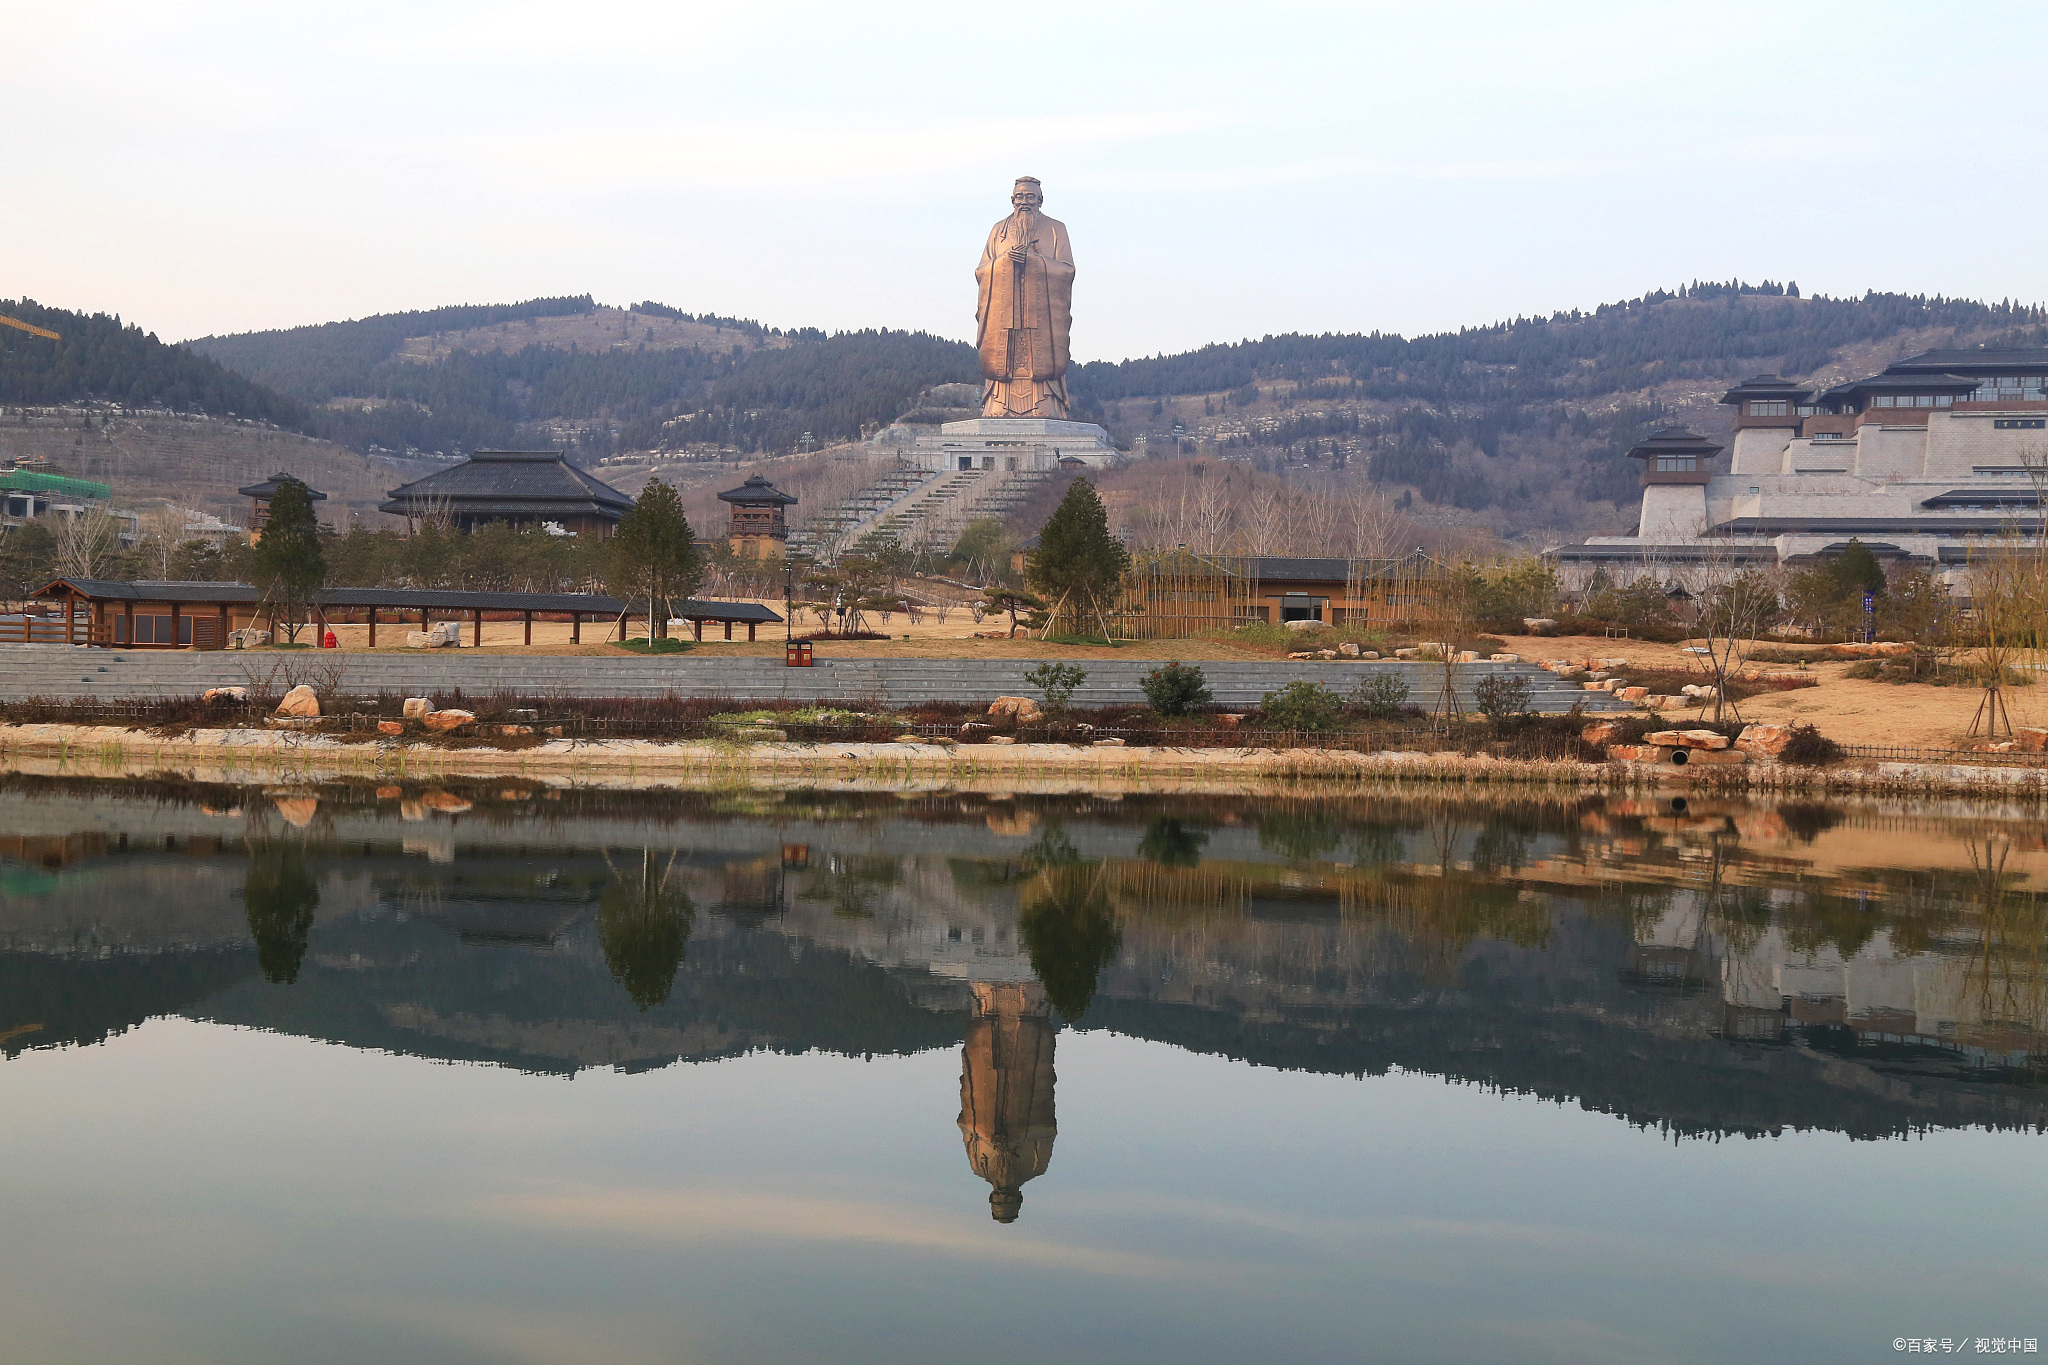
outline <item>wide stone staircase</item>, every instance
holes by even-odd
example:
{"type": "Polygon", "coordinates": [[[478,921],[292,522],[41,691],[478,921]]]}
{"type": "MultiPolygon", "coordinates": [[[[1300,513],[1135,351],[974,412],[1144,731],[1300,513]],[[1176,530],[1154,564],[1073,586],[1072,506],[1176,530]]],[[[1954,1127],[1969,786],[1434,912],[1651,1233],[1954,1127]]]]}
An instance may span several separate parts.
{"type": "Polygon", "coordinates": [[[890,534],[903,546],[950,548],[971,519],[1004,516],[1050,475],[1048,471],[1001,471],[976,468],[937,471],[896,470],[879,477],[821,515],[791,539],[791,551],[825,558],[846,551],[868,534],[890,534]]]}
{"type": "Polygon", "coordinates": [[[876,478],[813,518],[789,538],[789,552],[827,559],[849,548],[861,536],[873,529],[874,523],[921,488],[943,476],[930,471],[898,468],[876,478]]]}
{"type": "MultiPolygon", "coordinates": [[[[507,656],[448,650],[400,654],[326,653],[311,651],[145,651],[25,645],[0,647],[0,701],[89,699],[105,702],[191,697],[213,686],[245,685],[275,691],[297,681],[350,696],[407,695],[486,697],[506,692],[537,698],[703,696],[745,700],[787,699],[899,707],[936,699],[981,704],[1001,695],[1038,696],[1024,676],[1039,659],[819,659],[812,668],[789,668],[774,657],[507,656]]],[[[1408,682],[1408,703],[1431,709],[1443,682],[1441,665],[1411,662],[1247,660],[1201,664],[1218,705],[1253,708],[1264,694],[1297,679],[1319,682],[1344,695],[1369,673],[1393,673],[1408,682]]],[[[1583,690],[1531,664],[1459,664],[1456,692],[1464,709],[1476,710],[1475,686],[1487,673],[1515,673],[1530,679],[1534,710],[1561,714],[1576,704],[1588,712],[1630,709],[1610,693],[1583,690]]],[[[1072,700],[1089,707],[1142,701],[1141,680],[1160,665],[1157,660],[1071,660],[1088,674],[1072,700]]]]}

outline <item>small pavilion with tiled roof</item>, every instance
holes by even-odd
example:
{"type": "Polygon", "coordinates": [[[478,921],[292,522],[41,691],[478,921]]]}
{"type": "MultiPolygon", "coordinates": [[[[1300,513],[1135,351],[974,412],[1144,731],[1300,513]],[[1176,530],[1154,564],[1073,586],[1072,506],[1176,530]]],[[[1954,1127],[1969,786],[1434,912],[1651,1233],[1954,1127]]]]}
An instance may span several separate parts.
{"type": "Polygon", "coordinates": [[[634,500],[568,462],[560,451],[478,451],[464,462],[392,490],[379,510],[406,518],[412,524],[445,516],[451,525],[470,531],[499,520],[515,526],[554,523],[567,533],[608,538],[634,500]]]}
{"type": "Polygon", "coordinates": [[[780,559],[785,556],[788,531],[784,509],[799,502],[796,497],[778,489],[765,477],[757,474],[747,479],[740,487],[719,493],[718,498],[732,507],[728,537],[732,554],[743,559],[780,559]]]}
{"type": "Polygon", "coordinates": [[[267,521],[271,501],[285,484],[296,484],[305,487],[310,498],[314,502],[325,500],[327,495],[323,492],[313,489],[297,476],[288,472],[279,471],[262,482],[236,490],[242,495],[253,499],[248,538],[251,545],[260,541],[263,527],[267,521]]]}

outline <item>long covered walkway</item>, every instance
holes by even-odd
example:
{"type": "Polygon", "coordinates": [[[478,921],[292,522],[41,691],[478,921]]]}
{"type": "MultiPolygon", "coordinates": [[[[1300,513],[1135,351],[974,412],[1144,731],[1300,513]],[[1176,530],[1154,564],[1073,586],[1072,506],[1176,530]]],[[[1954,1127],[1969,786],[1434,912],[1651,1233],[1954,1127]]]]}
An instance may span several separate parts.
{"type": "MultiPolygon", "coordinates": [[[[62,605],[61,617],[42,618],[40,631],[32,618],[19,632],[23,640],[64,639],[100,647],[206,650],[224,648],[234,630],[255,626],[276,631],[275,613],[258,588],[248,584],[199,582],[127,582],[65,576],[35,593],[37,599],[62,605]]],[[[536,619],[568,620],[573,643],[581,643],[584,621],[608,622],[612,632],[622,636],[634,619],[646,621],[646,604],[599,594],[561,594],[420,589],[327,588],[315,593],[310,604],[311,625],[319,627],[354,621],[367,623],[369,648],[377,648],[379,625],[426,630],[436,619],[469,625],[472,645],[480,645],[485,617],[521,620],[527,645],[536,619]]],[[[782,623],[781,615],[757,603],[689,599],[671,602],[671,618],[690,622],[699,641],[706,622],[724,626],[725,639],[734,639],[734,626],[744,625],[752,642],[760,625],[782,623]]]]}

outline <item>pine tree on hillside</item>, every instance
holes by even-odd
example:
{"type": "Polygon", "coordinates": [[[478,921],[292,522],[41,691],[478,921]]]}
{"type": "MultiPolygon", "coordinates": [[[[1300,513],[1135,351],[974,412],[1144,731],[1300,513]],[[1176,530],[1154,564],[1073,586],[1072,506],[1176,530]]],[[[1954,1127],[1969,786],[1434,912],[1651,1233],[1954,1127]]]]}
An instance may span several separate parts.
{"type": "Polygon", "coordinates": [[[268,514],[252,558],[258,584],[265,592],[274,622],[281,622],[288,640],[296,643],[298,631],[314,594],[326,580],[326,564],[310,492],[304,484],[294,479],[281,482],[269,503],[268,514]]]}
{"type": "Polygon", "coordinates": [[[622,519],[611,542],[609,583],[613,592],[634,599],[645,598],[648,604],[650,638],[667,638],[668,603],[693,595],[703,575],[703,560],[675,489],[658,478],[652,479],[622,519]]]}
{"type": "Polygon", "coordinates": [[[1090,480],[1077,478],[1039,534],[1039,543],[1026,560],[1026,578],[1031,587],[1054,606],[1055,619],[1071,623],[1095,620],[1108,635],[1105,618],[1131,557],[1109,530],[1106,509],[1090,480]]]}

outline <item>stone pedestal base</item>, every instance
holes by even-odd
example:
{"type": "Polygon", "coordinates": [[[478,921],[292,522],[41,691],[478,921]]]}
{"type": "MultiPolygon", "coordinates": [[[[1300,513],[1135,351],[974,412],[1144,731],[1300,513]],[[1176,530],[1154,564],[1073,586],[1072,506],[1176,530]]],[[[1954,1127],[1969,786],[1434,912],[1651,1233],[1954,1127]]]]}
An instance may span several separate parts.
{"type": "Polygon", "coordinates": [[[934,472],[973,469],[1003,472],[1048,471],[1064,465],[1103,467],[1120,458],[1104,428],[1095,424],[1044,418],[980,418],[944,423],[936,435],[921,435],[904,453],[905,459],[934,472]]]}

